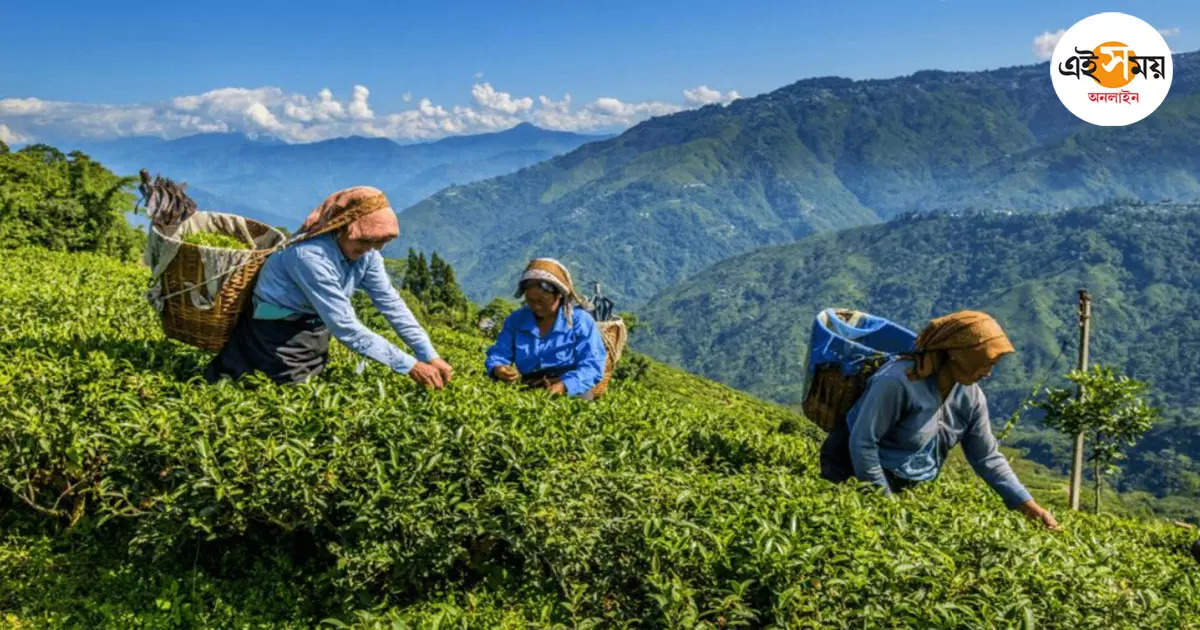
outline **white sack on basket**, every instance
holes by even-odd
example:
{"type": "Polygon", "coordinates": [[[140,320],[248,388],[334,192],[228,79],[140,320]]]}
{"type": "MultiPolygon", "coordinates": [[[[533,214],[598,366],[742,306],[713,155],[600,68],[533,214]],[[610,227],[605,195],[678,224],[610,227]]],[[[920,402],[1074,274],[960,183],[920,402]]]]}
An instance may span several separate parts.
{"type": "Polygon", "coordinates": [[[145,296],[157,311],[162,312],[167,298],[172,296],[163,294],[162,277],[184,243],[182,239],[191,234],[199,232],[215,232],[234,236],[245,243],[254,243],[254,249],[242,250],[197,246],[203,267],[203,282],[187,290],[192,306],[202,310],[211,309],[225,282],[237,268],[248,262],[257,250],[272,249],[283,243],[282,235],[271,229],[255,239],[250,233],[245,218],[237,215],[209,212],[197,212],[184,222],[172,233],[166,234],[152,226],[144,254],[144,261],[152,270],[152,280],[145,296]]]}

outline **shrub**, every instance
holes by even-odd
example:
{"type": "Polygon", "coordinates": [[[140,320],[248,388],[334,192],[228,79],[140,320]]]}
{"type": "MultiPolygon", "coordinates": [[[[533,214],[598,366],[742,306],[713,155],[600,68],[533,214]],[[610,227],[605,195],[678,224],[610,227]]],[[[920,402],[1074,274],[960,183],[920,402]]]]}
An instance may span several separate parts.
{"type": "Polygon", "coordinates": [[[96,251],[131,261],[137,258],[144,243],[145,234],[129,225],[123,215],[134,207],[134,197],[127,191],[135,179],[119,177],[81,152],[73,152],[68,156],[48,145],[34,144],[15,152],[0,152],[0,248],[36,245],[62,251],[96,251]]]}

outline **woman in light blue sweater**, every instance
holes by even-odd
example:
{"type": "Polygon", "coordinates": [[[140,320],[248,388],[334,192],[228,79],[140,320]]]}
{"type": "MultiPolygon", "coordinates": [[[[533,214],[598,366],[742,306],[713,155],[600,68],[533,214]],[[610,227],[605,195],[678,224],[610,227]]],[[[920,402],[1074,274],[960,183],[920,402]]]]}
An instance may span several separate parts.
{"type": "Polygon", "coordinates": [[[379,249],[398,235],[398,221],[384,194],[376,188],[359,186],[334,193],[309,215],[299,232],[312,236],[269,256],[256,281],[252,308],[243,315],[223,350],[210,363],[204,376],[212,383],[225,376],[237,378],[250,371],[261,371],[279,384],[303,381],[320,373],[327,362],[330,337],[335,338],[360,355],[376,361],[424,386],[440,389],[452,379],[452,367],[439,357],[429,338],[388,278],[379,249]],[[387,321],[416,356],[408,354],[358,320],[350,299],[353,292],[364,290],[387,321]]]}

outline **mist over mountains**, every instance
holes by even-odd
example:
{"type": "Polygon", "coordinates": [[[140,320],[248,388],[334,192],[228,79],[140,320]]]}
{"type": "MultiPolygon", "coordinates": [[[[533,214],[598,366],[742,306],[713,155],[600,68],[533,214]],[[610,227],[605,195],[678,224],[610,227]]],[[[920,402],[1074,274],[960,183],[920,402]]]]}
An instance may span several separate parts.
{"type": "Polygon", "coordinates": [[[438,251],[454,265],[469,295],[477,301],[505,293],[522,264],[536,255],[556,255],[576,271],[584,283],[599,281],[626,305],[634,306],[717,261],[766,245],[790,242],[812,233],[873,223],[908,212],[944,208],[1004,209],[1020,212],[1054,210],[1123,198],[1151,201],[1200,199],[1200,155],[1194,150],[1200,135],[1200,53],[1176,54],[1173,87],[1164,105],[1147,119],[1126,128],[1097,128],[1076,119],[1058,101],[1047,78],[1047,64],[974,72],[925,71],[891,80],[806,79],[763,95],[648,120],[618,136],[501,177],[444,190],[405,211],[405,234],[397,250],[412,246],[438,251]]]}

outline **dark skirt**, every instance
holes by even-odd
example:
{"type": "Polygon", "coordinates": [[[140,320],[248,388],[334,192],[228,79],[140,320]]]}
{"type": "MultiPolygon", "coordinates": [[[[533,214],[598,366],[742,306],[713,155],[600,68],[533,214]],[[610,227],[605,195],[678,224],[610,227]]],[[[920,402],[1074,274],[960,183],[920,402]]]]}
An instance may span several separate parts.
{"type": "Polygon", "coordinates": [[[294,320],[270,320],[256,319],[248,312],[243,314],[226,345],[209,364],[205,371],[205,379],[211,384],[226,376],[236,379],[251,371],[261,371],[277,383],[296,383],[318,374],[323,370],[328,359],[330,331],[317,316],[294,320]]]}
{"type": "MultiPolygon", "coordinates": [[[[829,433],[821,448],[820,457],[821,477],[832,482],[841,483],[855,477],[849,446],[850,431],[844,422],[838,422],[835,429],[829,433]]],[[[921,482],[898,477],[885,468],[884,473],[892,492],[899,492],[921,482]]]]}

